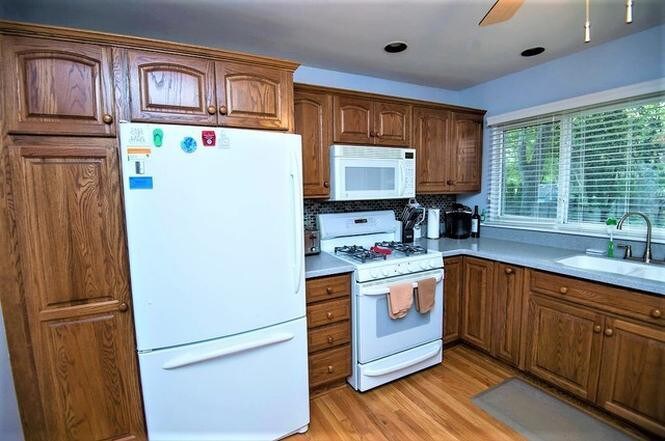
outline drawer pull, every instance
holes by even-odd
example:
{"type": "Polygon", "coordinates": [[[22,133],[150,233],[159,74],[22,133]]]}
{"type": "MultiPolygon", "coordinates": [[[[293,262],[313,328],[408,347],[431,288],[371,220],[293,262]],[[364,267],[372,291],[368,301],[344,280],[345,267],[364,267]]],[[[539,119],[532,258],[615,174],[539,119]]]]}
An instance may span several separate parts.
{"type": "Polygon", "coordinates": [[[654,318],[659,318],[663,315],[662,314],[661,310],[657,309],[653,309],[651,312],[651,316],[654,318]]]}
{"type": "Polygon", "coordinates": [[[334,342],[334,338],[332,336],[328,336],[327,338],[327,342],[330,344],[333,344],[334,342]]]}
{"type": "Polygon", "coordinates": [[[332,312],[328,312],[326,315],[326,316],[329,320],[333,319],[334,316],[332,312]]]}
{"type": "Polygon", "coordinates": [[[595,325],[593,329],[593,332],[596,333],[600,333],[601,331],[601,326],[599,325],[595,325]]]}
{"type": "Polygon", "coordinates": [[[605,332],[604,332],[607,337],[609,337],[613,336],[613,330],[610,328],[605,329],[605,332]]]}
{"type": "Polygon", "coordinates": [[[326,289],[326,293],[329,295],[333,294],[333,289],[331,287],[327,287],[326,289]]]}
{"type": "Polygon", "coordinates": [[[513,269],[511,268],[505,268],[505,274],[509,275],[513,274],[513,269]]]}
{"type": "Polygon", "coordinates": [[[332,365],[328,365],[327,370],[328,373],[333,373],[334,371],[334,367],[332,365]]]}
{"type": "Polygon", "coordinates": [[[561,288],[560,286],[559,292],[562,294],[566,294],[568,292],[568,288],[564,286],[562,286],[561,288]]]}
{"type": "Polygon", "coordinates": [[[111,124],[113,121],[113,116],[110,114],[107,113],[103,115],[102,119],[105,124],[111,124]]]}

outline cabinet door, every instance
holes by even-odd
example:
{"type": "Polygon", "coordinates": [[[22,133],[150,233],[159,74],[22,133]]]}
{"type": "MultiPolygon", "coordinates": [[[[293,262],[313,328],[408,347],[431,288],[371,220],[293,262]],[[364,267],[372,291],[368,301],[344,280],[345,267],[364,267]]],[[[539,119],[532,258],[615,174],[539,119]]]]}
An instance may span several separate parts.
{"type": "Polygon", "coordinates": [[[107,135],[115,135],[113,93],[111,70],[111,49],[102,46],[41,39],[4,36],[2,42],[6,108],[5,119],[8,132],[35,134],[107,135]]]}
{"type": "Polygon", "coordinates": [[[453,113],[452,122],[452,132],[449,164],[450,166],[450,190],[454,192],[465,192],[480,191],[481,183],[481,170],[483,125],[482,120],[482,115],[474,114],[453,113]]]}
{"type": "Polygon", "coordinates": [[[406,104],[390,102],[376,101],[373,108],[374,120],[375,144],[389,146],[409,147],[411,143],[411,106],[406,104]]]}
{"type": "Polygon", "coordinates": [[[463,274],[462,257],[445,258],[444,265],[445,276],[444,281],[444,320],[443,339],[444,343],[450,343],[459,340],[460,334],[460,311],[462,291],[463,274]]]}
{"type": "Polygon", "coordinates": [[[665,329],[642,325],[618,319],[606,319],[598,397],[597,403],[607,410],[647,429],[661,437],[665,437],[665,329]]]}
{"type": "Polygon", "coordinates": [[[604,317],[596,312],[562,302],[546,299],[532,293],[529,304],[528,351],[526,362],[526,370],[584,399],[591,401],[595,399],[599,372],[604,317]]]}
{"type": "Polygon", "coordinates": [[[215,96],[214,62],[202,58],[129,50],[127,54],[130,86],[130,113],[132,121],[209,125],[217,125],[217,112],[215,96]]]}
{"type": "Polygon", "coordinates": [[[328,94],[296,91],[294,99],[294,110],[295,132],[301,135],[302,141],[303,183],[305,197],[329,197],[329,147],[332,142],[332,96],[328,94]]]}
{"type": "Polygon", "coordinates": [[[219,121],[222,126],[263,129],[287,130],[292,127],[293,89],[292,74],[286,71],[242,63],[216,62],[216,69],[218,110],[220,114],[219,121]]]}
{"type": "Polygon", "coordinates": [[[413,111],[414,123],[414,146],[416,150],[416,180],[418,193],[443,193],[449,191],[448,179],[449,143],[449,136],[451,117],[451,113],[444,110],[415,107],[413,111]]]}
{"type": "Polygon", "coordinates": [[[495,269],[493,312],[492,355],[512,365],[517,366],[519,359],[519,351],[520,341],[519,336],[521,323],[522,299],[523,285],[525,272],[523,268],[508,265],[496,262],[495,269]]]}
{"type": "Polygon", "coordinates": [[[13,174],[12,189],[16,197],[16,216],[26,305],[37,377],[29,380],[37,382],[41,397],[30,397],[41,401],[49,440],[137,440],[145,438],[132,320],[118,173],[117,147],[114,140],[83,138],[42,138],[31,145],[9,146],[13,174]]]}
{"type": "Polygon", "coordinates": [[[492,287],[494,262],[474,258],[464,257],[464,277],[462,309],[462,339],[486,351],[490,351],[492,304],[492,287]]]}
{"type": "Polygon", "coordinates": [[[334,96],[334,142],[339,143],[353,143],[369,145],[374,142],[374,134],[372,112],[373,108],[373,104],[371,100],[362,98],[340,95],[334,96]]]}

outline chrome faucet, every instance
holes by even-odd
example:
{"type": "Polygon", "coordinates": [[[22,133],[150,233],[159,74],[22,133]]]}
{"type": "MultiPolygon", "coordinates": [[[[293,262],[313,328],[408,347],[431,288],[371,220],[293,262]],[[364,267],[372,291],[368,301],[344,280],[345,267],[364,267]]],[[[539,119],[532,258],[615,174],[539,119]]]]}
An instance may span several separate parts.
{"type": "Polygon", "coordinates": [[[640,212],[627,212],[622,216],[618,222],[617,227],[618,231],[622,229],[624,221],[629,217],[634,215],[641,216],[645,220],[647,229],[646,236],[646,242],[644,254],[642,259],[644,263],[650,263],[652,259],[651,241],[652,239],[652,225],[648,217],[644,214],[640,212]]]}

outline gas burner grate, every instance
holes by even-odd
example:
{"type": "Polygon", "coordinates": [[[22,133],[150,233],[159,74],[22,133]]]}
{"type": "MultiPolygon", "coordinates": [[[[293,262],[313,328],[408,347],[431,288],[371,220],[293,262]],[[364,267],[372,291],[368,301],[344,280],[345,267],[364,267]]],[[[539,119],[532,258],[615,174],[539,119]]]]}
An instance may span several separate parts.
{"type": "Polygon", "coordinates": [[[344,254],[350,257],[363,263],[369,260],[377,260],[381,259],[386,260],[386,255],[369,250],[361,246],[354,246],[349,246],[335,247],[334,250],[335,254],[339,253],[344,254]]]}
{"type": "Polygon", "coordinates": [[[406,244],[401,242],[386,241],[374,243],[379,247],[388,248],[401,253],[407,256],[416,255],[427,254],[427,249],[419,245],[406,244]]]}

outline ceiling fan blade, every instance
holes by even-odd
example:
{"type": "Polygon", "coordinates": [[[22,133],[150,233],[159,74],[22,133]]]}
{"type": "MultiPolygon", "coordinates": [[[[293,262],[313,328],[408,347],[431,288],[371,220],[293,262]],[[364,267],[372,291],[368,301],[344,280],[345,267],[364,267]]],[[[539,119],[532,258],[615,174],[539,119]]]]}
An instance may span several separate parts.
{"type": "Polygon", "coordinates": [[[523,4],[524,0],[497,0],[479,23],[480,26],[487,26],[509,20],[523,4]]]}

